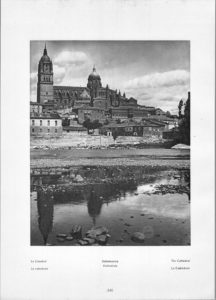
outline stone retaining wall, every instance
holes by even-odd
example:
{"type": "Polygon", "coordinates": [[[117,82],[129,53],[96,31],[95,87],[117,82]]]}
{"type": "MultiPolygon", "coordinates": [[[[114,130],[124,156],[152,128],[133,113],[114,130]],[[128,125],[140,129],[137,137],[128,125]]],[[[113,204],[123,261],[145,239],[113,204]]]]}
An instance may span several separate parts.
{"type": "Polygon", "coordinates": [[[56,148],[63,147],[75,147],[80,146],[84,147],[93,146],[102,146],[106,147],[112,144],[124,145],[129,144],[135,144],[144,143],[148,144],[155,143],[159,143],[163,140],[154,136],[150,138],[130,136],[119,136],[115,142],[112,136],[96,135],[89,135],[85,132],[81,133],[69,132],[71,133],[64,133],[62,137],[56,138],[35,138],[31,137],[30,145],[33,147],[37,146],[40,147],[45,147],[45,146],[53,148],[58,147],[56,148]]]}

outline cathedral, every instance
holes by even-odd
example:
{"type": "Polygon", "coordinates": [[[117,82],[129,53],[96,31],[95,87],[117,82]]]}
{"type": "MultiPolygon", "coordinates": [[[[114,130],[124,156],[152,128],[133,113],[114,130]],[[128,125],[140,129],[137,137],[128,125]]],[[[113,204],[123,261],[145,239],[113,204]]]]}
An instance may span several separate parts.
{"type": "Polygon", "coordinates": [[[61,109],[70,108],[74,110],[85,109],[95,109],[103,111],[103,115],[109,115],[114,118],[119,118],[123,117],[125,118],[137,116],[144,117],[151,111],[146,107],[138,105],[136,99],[126,97],[125,93],[123,94],[119,91],[110,89],[108,85],[104,86],[103,87],[100,75],[97,72],[95,66],[94,66],[92,71],[88,77],[87,84],[85,87],[66,86],[60,86],[54,85],[54,80],[53,65],[52,61],[48,55],[48,52],[45,45],[43,55],[40,60],[38,66],[37,98],[37,103],[46,106],[51,106],[54,110],[61,109]]]}

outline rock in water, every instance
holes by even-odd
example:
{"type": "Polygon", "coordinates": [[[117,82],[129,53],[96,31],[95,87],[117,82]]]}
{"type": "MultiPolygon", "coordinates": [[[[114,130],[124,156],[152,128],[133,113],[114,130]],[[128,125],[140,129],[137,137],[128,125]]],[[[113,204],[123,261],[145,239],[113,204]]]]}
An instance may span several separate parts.
{"type": "Polygon", "coordinates": [[[72,241],[74,238],[71,236],[67,236],[66,239],[66,241],[72,241]]]}
{"type": "Polygon", "coordinates": [[[59,238],[66,238],[67,236],[67,234],[62,234],[60,233],[56,235],[58,239],[59,238]]]}
{"type": "Polygon", "coordinates": [[[70,178],[73,179],[75,178],[75,174],[71,172],[70,174],[70,178]]]}
{"type": "Polygon", "coordinates": [[[87,238],[94,239],[98,238],[97,237],[97,236],[94,232],[88,231],[86,234],[87,238]]]}
{"type": "Polygon", "coordinates": [[[83,182],[84,180],[81,175],[78,174],[75,178],[74,181],[79,182],[83,182]]]}
{"type": "Polygon", "coordinates": [[[178,144],[174,146],[170,149],[190,149],[190,146],[188,145],[182,144],[178,144]]]}
{"type": "Polygon", "coordinates": [[[59,242],[64,242],[65,240],[65,238],[58,237],[57,240],[59,242]]]}
{"type": "Polygon", "coordinates": [[[79,225],[74,225],[72,228],[71,235],[75,238],[81,238],[82,236],[82,227],[79,225]]]}
{"type": "Polygon", "coordinates": [[[88,242],[84,240],[78,240],[78,243],[82,246],[88,245],[88,242]]]}
{"type": "Polygon", "coordinates": [[[90,245],[91,245],[95,243],[95,239],[91,238],[83,238],[84,242],[85,241],[90,245]]]}
{"type": "Polygon", "coordinates": [[[97,236],[97,241],[99,245],[105,245],[107,243],[108,237],[105,235],[99,235],[101,236],[97,236]]]}
{"type": "Polygon", "coordinates": [[[146,225],[145,227],[144,225],[143,232],[146,239],[152,238],[154,235],[154,231],[152,226],[146,225]]]}
{"type": "Polygon", "coordinates": [[[106,227],[100,226],[98,227],[94,227],[88,231],[86,232],[86,236],[89,237],[91,236],[94,237],[101,235],[106,234],[108,233],[108,229],[106,227]]]}
{"type": "Polygon", "coordinates": [[[136,232],[132,234],[131,239],[133,241],[137,243],[143,243],[145,239],[145,235],[143,233],[139,232],[136,232]]]}

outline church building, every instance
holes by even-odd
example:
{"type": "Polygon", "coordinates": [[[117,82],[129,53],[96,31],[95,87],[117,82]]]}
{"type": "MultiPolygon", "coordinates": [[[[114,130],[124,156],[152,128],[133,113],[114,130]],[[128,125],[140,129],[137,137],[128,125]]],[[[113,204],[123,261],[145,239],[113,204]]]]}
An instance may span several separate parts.
{"type": "Polygon", "coordinates": [[[71,108],[78,112],[79,109],[96,108],[105,112],[103,112],[102,116],[108,115],[115,118],[128,118],[135,117],[137,113],[140,116],[146,116],[147,112],[144,108],[137,104],[137,100],[133,98],[127,98],[124,92],[123,96],[120,91],[110,89],[108,85],[103,87],[100,75],[96,72],[96,67],[94,66],[92,71],[88,77],[88,79],[86,87],[66,86],[60,86],[54,85],[53,63],[49,56],[45,45],[43,55],[40,60],[38,66],[37,100],[38,105],[39,104],[51,106],[55,109],[71,108]]]}

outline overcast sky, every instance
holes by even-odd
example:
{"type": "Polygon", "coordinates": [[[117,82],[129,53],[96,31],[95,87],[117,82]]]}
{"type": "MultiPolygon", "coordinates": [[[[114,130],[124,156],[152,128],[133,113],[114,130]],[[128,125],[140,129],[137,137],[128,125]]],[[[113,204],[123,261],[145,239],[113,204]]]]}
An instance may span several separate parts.
{"type": "MultiPolygon", "coordinates": [[[[94,63],[101,78],[103,86],[109,85],[110,88],[119,90],[126,93],[127,97],[133,97],[137,99],[139,104],[158,107],[176,113],[179,100],[187,98],[187,93],[190,89],[190,44],[186,41],[99,41],[87,41],[83,42],[77,41],[46,41],[48,54],[53,61],[54,77],[54,85],[86,86],[88,75],[91,73],[94,63]]],[[[31,44],[31,101],[36,101],[37,67],[43,52],[45,41],[32,41],[31,44]]]]}

